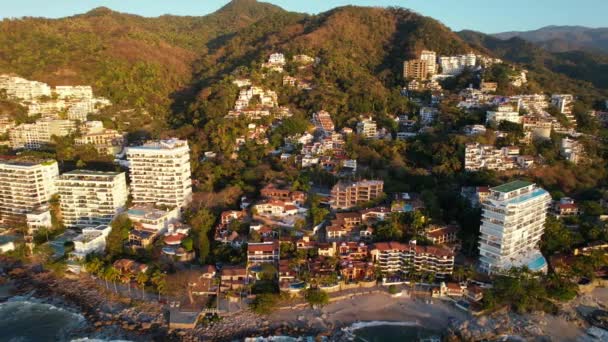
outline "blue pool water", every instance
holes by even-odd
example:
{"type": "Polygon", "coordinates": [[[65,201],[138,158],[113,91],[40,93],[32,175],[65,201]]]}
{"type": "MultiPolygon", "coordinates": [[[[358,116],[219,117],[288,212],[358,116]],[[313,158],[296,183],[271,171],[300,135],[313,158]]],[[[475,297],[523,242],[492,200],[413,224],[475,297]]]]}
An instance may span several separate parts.
{"type": "Polygon", "coordinates": [[[537,271],[543,268],[547,265],[545,258],[541,255],[536,258],[536,259],[529,263],[528,264],[528,268],[533,271],[537,271]]]}

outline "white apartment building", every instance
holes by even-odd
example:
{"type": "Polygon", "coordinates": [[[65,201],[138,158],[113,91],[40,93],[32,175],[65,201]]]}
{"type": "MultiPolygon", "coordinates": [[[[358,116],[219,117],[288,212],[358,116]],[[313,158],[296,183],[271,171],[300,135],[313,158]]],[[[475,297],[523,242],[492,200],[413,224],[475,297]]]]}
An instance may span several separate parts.
{"type": "Polygon", "coordinates": [[[573,163],[578,163],[584,159],[584,149],[583,145],[579,142],[575,140],[567,138],[563,138],[561,142],[560,150],[560,154],[567,160],[573,163]]]}
{"type": "Polygon", "coordinates": [[[136,230],[142,230],[154,233],[155,234],[161,234],[166,232],[171,224],[177,222],[179,219],[179,209],[177,208],[166,210],[157,209],[149,205],[136,205],[128,209],[127,214],[129,218],[133,223],[136,230]]]}
{"type": "Polygon", "coordinates": [[[181,207],[185,205],[191,200],[192,188],[189,147],[187,141],[174,139],[149,142],[141,146],[127,148],[127,156],[130,167],[131,191],[134,204],[143,204],[148,203],[173,207],[181,207]]]}
{"type": "Polygon", "coordinates": [[[60,202],[64,225],[68,227],[76,227],[81,228],[93,225],[108,225],[118,213],[124,210],[128,196],[125,173],[82,170],[77,170],[61,174],[55,182],[60,198],[60,202]]]}
{"type": "Polygon", "coordinates": [[[484,169],[490,170],[503,171],[515,168],[516,164],[516,160],[519,155],[519,148],[514,146],[504,147],[501,149],[495,149],[495,147],[491,145],[484,145],[477,143],[468,143],[465,148],[465,160],[464,165],[466,171],[478,171],[484,169]]]}
{"type": "Polygon", "coordinates": [[[489,273],[506,271],[513,267],[527,266],[531,271],[547,272],[547,263],[537,246],[544,231],[544,224],[551,198],[548,192],[533,183],[522,181],[515,181],[490,189],[490,194],[482,204],[483,210],[479,247],[480,255],[480,267],[482,271],[489,273]]]}
{"type": "Polygon", "coordinates": [[[571,123],[576,124],[576,119],[572,111],[573,109],[574,96],[569,94],[557,94],[551,96],[551,104],[558,109],[559,113],[564,114],[571,123]]]}
{"type": "Polygon", "coordinates": [[[43,96],[51,96],[51,87],[44,83],[6,75],[0,75],[0,89],[5,91],[8,98],[30,101],[43,96]]]}
{"type": "Polygon", "coordinates": [[[36,100],[32,101],[27,104],[28,116],[40,115],[44,117],[48,116],[53,117],[57,117],[59,113],[66,109],[68,104],[63,100],[48,100],[43,100],[45,101],[36,100]]]}
{"type": "Polygon", "coordinates": [[[476,54],[470,53],[469,54],[456,56],[443,56],[439,58],[440,65],[442,70],[442,74],[447,75],[457,75],[463,72],[467,68],[472,68],[476,66],[477,58],[476,54]]]}
{"type": "Polygon", "coordinates": [[[530,95],[519,95],[511,97],[511,101],[517,103],[516,111],[523,109],[533,114],[544,114],[549,106],[549,99],[546,95],[540,94],[532,94],[530,95]]]}
{"type": "Polygon", "coordinates": [[[268,63],[274,65],[281,65],[281,66],[286,64],[286,62],[284,54],[280,53],[272,53],[269,58],[268,63]]]}
{"type": "Polygon", "coordinates": [[[420,60],[422,60],[426,61],[427,65],[427,74],[431,75],[435,75],[437,72],[437,56],[435,51],[426,50],[423,50],[420,56],[420,60]]]}
{"type": "Polygon", "coordinates": [[[52,226],[52,217],[49,208],[46,206],[41,206],[26,214],[26,222],[28,229],[28,234],[33,234],[37,231],[41,229],[50,229],[52,226]]]}
{"type": "Polygon", "coordinates": [[[357,134],[364,136],[366,138],[376,138],[377,136],[377,125],[375,121],[370,117],[371,118],[366,118],[361,121],[357,123],[357,134]]]}
{"type": "Polygon", "coordinates": [[[101,225],[97,226],[90,226],[82,229],[81,234],[77,236],[72,240],[74,244],[74,249],[71,256],[77,260],[81,260],[85,259],[87,255],[95,253],[103,253],[106,247],[106,239],[111,230],[111,227],[107,225],[101,225]]]}
{"type": "Polygon", "coordinates": [[[54,182],[59,173],[58,165],[56,161],[52,160],[37,160],[21,158],[16,159],[0,160],[0,221],[3,222],[25,218],[25,215],[48,203],[52,195],[56,193],[54,182]]]}
{"type": "Polygon", "coordinates": [[[498,124],[503,121],[507,121],[518,124],[521,123],[521,118],[518,111],[513,111],[513,107],[509,105],[500,105],[496,111],[486,111],[486,123],[493,123],[498,124]]]}
{"type": "Polygon", "coordinates": [[[93,91],[91,86],[56,86],[54,90],[55,94],[57,94],[58,98],[63,99],[75,98],[82,99],[93,99],[93,91]]]}

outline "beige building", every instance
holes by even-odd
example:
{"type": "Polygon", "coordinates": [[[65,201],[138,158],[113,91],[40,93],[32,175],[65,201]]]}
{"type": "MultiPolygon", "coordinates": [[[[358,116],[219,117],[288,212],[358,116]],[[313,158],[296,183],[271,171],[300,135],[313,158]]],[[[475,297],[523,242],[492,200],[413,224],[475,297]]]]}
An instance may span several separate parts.
{"type": "Polygon", "coordinates": [[[10,146],[15,149],[19,149],[23,148],[28,149],[39,149],[42,145],[52,143],[52,136],[62,137],[66,136],[76,131],[75,122],[70,120],[55,119],[49,118],[43,118],[32,124],[22,124],[14,128],[9,131],[10,146]]]}
{"type": "Polygon", "coordinates": [[[407,79],[411,79],[426,80],[428,76],[428,72],[429,68],[427,60],[421,60],[418,59],[414,60],[404,61],[403,72],[403,77],[407,79]]]}
{"type": "Polygon", "coordinates": [[[115,130],[104,128],[102,123],[98,121],[89,121],[81,127],[82,136],[75,138],[75,145],[86,145],[88,144],[93,145],[100,154],[113,155],[119,153],[123,148],[125,140],[125,135],[115,130]]]}
{"type": "Polygon", "coordinates": [[[414,271],[422,273],[430,273],[441,278],[452,274],[454,265],[454,252],[450,249],[438,246],[419,246],[413,243],[407,244],[396,242],[382,242],[374,245],[370,253],[373,261],[383,274],[387,275],[396,274],[406,274],[414,271]]]}
{"type": "Polygon", "coordinates": [[[331,191],[331,195],[330,204],[333,209],[348,209],[364,203],[371,201],[380,197],[383,195],[383,181],[379,180],[362,180],[364,181],[352,182],[340,182],[333,187],[331,191]]]}

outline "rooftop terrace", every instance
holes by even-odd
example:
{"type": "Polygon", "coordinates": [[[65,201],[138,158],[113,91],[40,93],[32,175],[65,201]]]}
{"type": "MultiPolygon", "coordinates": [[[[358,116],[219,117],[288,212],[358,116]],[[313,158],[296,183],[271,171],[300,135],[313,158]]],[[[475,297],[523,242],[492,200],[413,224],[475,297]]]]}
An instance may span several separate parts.
{"type": "Polygon", "coordinates": [[[492,188],[491,189],[491,190],[503,193],[507,193],[521,189],[532,185],[535,184],[530,182],[518,180],[508,183],[492,188]]]}

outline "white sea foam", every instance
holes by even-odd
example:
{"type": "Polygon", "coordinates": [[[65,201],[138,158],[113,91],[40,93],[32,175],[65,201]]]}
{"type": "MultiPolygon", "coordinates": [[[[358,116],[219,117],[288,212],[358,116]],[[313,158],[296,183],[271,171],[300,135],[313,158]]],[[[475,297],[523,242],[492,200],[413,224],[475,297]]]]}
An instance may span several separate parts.
{"type": "Polygon", "coordinates": [[[348,327],[341,329],[344,331],[353,332],[359,329],[370,327],[383,326],[404,326],[411,327],[422,326],[416,321],[407,321],[403,322],[395,321],[368,321],[366,322],[358,322],[354,323],[348,327]]]}

